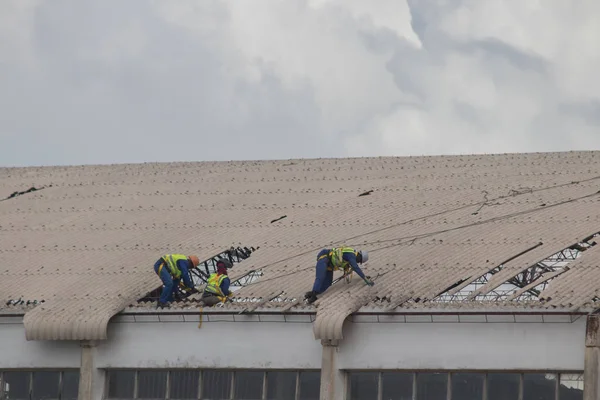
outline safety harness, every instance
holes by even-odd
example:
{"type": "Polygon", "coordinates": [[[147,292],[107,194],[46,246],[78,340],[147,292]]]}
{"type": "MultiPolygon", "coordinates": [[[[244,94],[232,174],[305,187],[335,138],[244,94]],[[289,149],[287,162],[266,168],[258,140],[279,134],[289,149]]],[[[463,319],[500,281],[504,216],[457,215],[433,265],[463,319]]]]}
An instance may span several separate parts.
{"type": "Polygon", "coordinates": [[[352,253],[358,256],[358,252],[352,248],[343,246],[336,248],[332,248],[329,253],[318,258],[320,260],[326,257],[330,259],[330,266],[326,267],[328,271],[332,271],[343,270],[343,277],[347,284],[351,282],[353,274],[353,270],[349,263],[342,258],[345,253],[352,253]]]}
{"type": "Polygon", "coordinates": [[[187,256],[180,254],[168,254],[161,257],[162,261],[158,269],[157,274],[160,275],[162,268],[166,265],[170,273],[174,278],[179,279],[181,276],[181,270],[177,267],[177,262],[181,260],[187,260],[188,258],[187,256]]]}
{"type": "Polygon", "coordinates": [[[224,274],[212,273],[207,282],[203,296],[203,297],[210,296],[217,296],[221,302],[225,303],[230,296],[226,296],[221,290],[220,286],[224,279],[228,276],[224,274]]]}

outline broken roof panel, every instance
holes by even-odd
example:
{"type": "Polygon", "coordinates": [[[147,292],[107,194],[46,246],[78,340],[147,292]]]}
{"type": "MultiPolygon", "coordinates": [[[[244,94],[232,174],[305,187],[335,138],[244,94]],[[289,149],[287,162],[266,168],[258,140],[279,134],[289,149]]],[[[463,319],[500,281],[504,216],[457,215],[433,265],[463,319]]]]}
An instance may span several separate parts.
{"type": "Polygon", "coordinates": [[[322,248],[346,243],[373,253],[363,271],[377,280],[374,288],[366,287],[355,274],[351,283],[337,282],[317,301],[316,337],[338,338],[343,318],[365,306],[384,312],[405,308],[446,308],[445,300],[437,296],[463,281],[450,306],[528,309],[594,307],[599,270],[597,251],[583,252],[570,269],[553,277],[537,299],[507,301],[508,296],[487,295],[555,252],[599,231],[600,152],[553,153],[336,159],[143,164],[0,169],[0,194],[25,191],[31,187],[48,187],[0,202],[0,308],[15,310],[10,300],[45,300],[35,307],[24,303],[26,332],[29,339],[105,339],[107,321],[115,314],[161,285],[151,267],[160,255],[170,252],[194,253],[205,260],[233,246],[261,247],[231,271],[232,280],[261,269],[262,277],[236,292],[237,301],[224,307],[239,310],[260,307],[283,311],[307,307],[300,302],[312,285],[316,253],[322,248]],[[475,294],[471,282],[485,276],[476,288],[481,296],[472,301],[462,293],[475,294]],[[539,243],[536,248],[506,263],[509,258],[539,243]]]}

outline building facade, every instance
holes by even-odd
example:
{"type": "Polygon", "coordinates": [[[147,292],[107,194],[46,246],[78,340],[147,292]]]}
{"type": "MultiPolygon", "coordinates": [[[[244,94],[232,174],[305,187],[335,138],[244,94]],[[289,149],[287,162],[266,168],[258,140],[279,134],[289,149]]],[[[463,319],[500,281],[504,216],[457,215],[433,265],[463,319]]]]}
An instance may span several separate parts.
{"type": "Polygon", "coordinates": [[[443,313],[434,314],[412,313],[389,315],[354,315],[343,324],[344,338],[337,343],[324,343],[315,339],[313,331],[314,314],[201,314],[196,311],[172,313],[130,311],[118,316],[109,324],[108,340],[96,343],[82,342],[26,341],[20,316],[0,318],[0,340],[3,350],[0,366],[6,399],[76,399],[80,389],[80,370],[90,369],[92,381],[89,386],[92,399],[227,399],[316,400],[324,398],[326,390],[332,390],[334,399],[365,400],[413,399],[418,400],[534,400],[583,399],[586,316],[561,314],[443,313]]]}

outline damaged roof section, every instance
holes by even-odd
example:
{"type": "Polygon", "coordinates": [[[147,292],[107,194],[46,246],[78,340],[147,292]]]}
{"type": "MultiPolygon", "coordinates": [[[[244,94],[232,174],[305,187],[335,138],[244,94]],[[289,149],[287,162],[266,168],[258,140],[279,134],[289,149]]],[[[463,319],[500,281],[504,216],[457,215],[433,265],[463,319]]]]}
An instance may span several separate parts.
{"type": "MultiPolygon", "coordinates": [[[[28,193],[35,192],[40,190],[45,189],[45,187],[35,188],[37,187],[33,186],[32,187],[26,190],[22,191],[16,191],[12,192],[9,196],[3,199],[0,199],[0,201],[4,201],[12,199],[18,197],[16,196],[21,196],[28,193]]],[[[53,185],[49,185],[50,188],[53,185]]]]}
{"type": "MultiPolygon", "coordinates": [[[[222,308],[247,313],[263,309],[284,312],[316,307],[315,336],[322,338],[338,337],[345,316],[366,308],[384,313],[411,308],[457,308],[558,309],[571,310],[595,307],[600,278],[595,234],[600,231],[600,165],[597,152],[549,153],[423,157],[397,157],[276,161],[220,162],[11,169],[3,191],[32,181],[55,184],[41,195],[31,194],[0,203],[0,252],[0,312],[30,304],[24,321],[29,339],[104,339],[108,320],[125,307],[154,307],[147,302],[136,303],[161,285],[152,267],[155,261],[165,253],[196,254],[202,260],[210,260],[229,248],[260,247],[230,271],[231,279],[240,284],[233,302],[222,308]],[[312,288],[317,251],[341,244],[368,250],[372,256],[362,269],[375,280],[375,287],[367,287],[355,274],[350,281],[339,280],[311,307],[303,303],[304,293],[312,288]]],[[[188,307],[193,296],[172,308],[188,307]]]]}

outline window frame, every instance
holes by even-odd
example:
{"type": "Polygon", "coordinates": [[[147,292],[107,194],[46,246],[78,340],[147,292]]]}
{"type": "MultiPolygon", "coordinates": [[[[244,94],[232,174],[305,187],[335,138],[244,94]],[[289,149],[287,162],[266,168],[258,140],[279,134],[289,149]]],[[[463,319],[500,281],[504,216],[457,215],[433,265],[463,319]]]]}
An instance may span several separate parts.
{"type": "Polygon", "coordinates": [[[26,373],[28,381],[28,397],[31,398],[33,394],[33,381],[34,383],[33,374],[36,372],[58,372],[58,399],[62,400],[63,396],[63,389],[64,379],[63,377],[65,372],[76,372],[79,376],[80,368],[10,368],[8,369],[0,369],[0,391],[0,399],[4,399],[4,386],[3,388],[4,380],[4,373],[9,373],[13,372],[18,373],[26,373]]]}
{"type": "Polygon", "coordinates": [[[295,400],[300,400],[300,374],[303,372],[318,372],[318,369],[261,369],[243,368],[237,369],[217,368],[213,369],[209,368],[146,368],[111,368],[109,369],[103,369],[105,379],[104,381],[103,400],[138,400],[139,388],[139,373],[142,371],[161,371],[166,372],[166,389],[164,399],[170,399],[171,373],[178,371],[199,371],[199,376],[195,399],[201,399],[204,389],[203,372],[208,371],[220,371],[231,372],[231,380],[229,383],[229,393],[228,400],[235,400],[235,390],[237,373],[250,371],[262,373],[262,386],[261,399],[266,400],[268,392],[268,385],[269,373],[278,372],[291,372],[295,374],[295,400]],[[125,399],[109,397],[110,373],[119,371],[134,371],[134,387],[132,399],[125,399]]]}
{"type": "MultiPolygon", "coordinates": [[[[395,369],[383,369],[379,370],[367,369],[347,369],[342,371],[344,372],[344,399],[351,400],[350,395],[350,374],[355,373],[368,372],[372,373],[377,371],[378,375],[377,397],[373,400],[382,400],[383,382],[383,373],[397,372],[400,373],[410,373],[412,376],[412,400],[417,400],[417,378],[418,374],[429,373],[443,373],[447,374],[447,379],[446,400],[456,400],[452,398],[452,379],[454,375],[470,373],[475,374],[483,374],[483,391],[482,400],[488,400],[488,378],[489,374],[498,373],[515,374],[519,374],[519,387],[518,398],[523,400],[524,392],[524,376],[531,374],[541,374],[554,375],[554,400],[560,400],[560,384],[562,375],[584,375],[584,371],[562,370],[495,370],[491,369],[487,370],[468,369],[462,370],[417,370],[395,369]]],[[[583,380],[583,385],[585,388],[585,381],[583,380]]]]}

